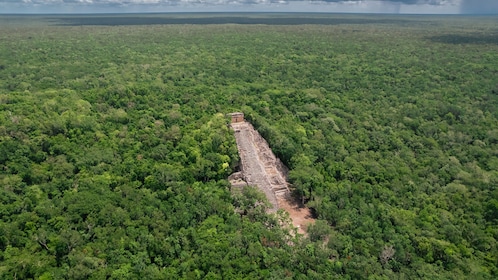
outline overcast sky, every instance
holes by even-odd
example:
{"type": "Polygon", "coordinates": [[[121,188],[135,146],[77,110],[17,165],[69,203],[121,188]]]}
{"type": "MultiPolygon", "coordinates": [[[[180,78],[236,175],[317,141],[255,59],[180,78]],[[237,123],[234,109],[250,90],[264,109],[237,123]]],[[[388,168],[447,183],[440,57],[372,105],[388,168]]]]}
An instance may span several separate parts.
{"type": "Polygon", "coordinates": [[[363,0],[359,1],[331,0],[320,1],[316,0],[307,1],[289,0],[0,0],[0,13],[113,13],[152,12],[229,12],[233,11],[242,12],[321,12],[344,13],[399,13],[404,14],[408,13],[423,14],[498,14],[498,0],[363,0]]]}

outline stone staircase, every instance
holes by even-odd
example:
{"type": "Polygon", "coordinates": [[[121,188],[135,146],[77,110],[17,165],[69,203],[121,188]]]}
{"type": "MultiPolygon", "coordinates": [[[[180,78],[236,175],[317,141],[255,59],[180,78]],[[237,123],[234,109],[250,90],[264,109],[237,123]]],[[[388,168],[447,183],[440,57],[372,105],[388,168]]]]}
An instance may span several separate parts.
{"type": "Polygon", "coordinates": [[[274,155],[265,139],[258,133],[250,123],[244,121],[230,124],[234,130],[241,163],[241,176],[248,185],[256,185],[267,197],[272,206],[271,212],[279,209],[277,197],[288,195],[289,191],[287,180],[287,169],[278,158],[274,155]]]}

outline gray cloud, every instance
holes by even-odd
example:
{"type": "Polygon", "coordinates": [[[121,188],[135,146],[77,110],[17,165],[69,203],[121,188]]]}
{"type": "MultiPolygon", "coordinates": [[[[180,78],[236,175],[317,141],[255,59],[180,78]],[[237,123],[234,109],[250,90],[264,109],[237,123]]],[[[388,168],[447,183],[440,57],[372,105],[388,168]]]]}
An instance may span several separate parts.
{"type": "Polygon", "coordinates": [[[498,0],[0,0],[0,13],[9,11],[22,12],[28,11],[41,12],[45,11],[52,12],[116,12],[123,12],[130,11],[137,12],[144,11],[148,12],[175,11],[182,11],[180,7],[185,7],[185,11],[283,11],[287,11],[352,12],[375,12],[398,13],[459,13],[469,14],[498,13],[498,0]]]}
{"type": "MultiPolygon", "coordinates": [[[[126,5],[131,4],[165,4],[174,2],[177,3],[194,3],[217,4],[221,4],[238,3],[242,2],[258,4],[259,3],[280,2],[301,1],[303,0],[225,0],[0,0],[0,3],[17,3],[21,2],[27,4],[31,3],[36,4],[94,4],[122,4],[126,5]]],[[[457,0],[362,0],[308,0],[314,2],[323,2],[346,3],[355,4],[353,3],[372,2],[389,2],[413,5],[414,4],[424,4],[439,5],[457,0]]],[[[478,0],[474,2],[491,2],[495,0],[478,0]]]]}
{"type": "MultiPolygon", "coordinates": [[[[444,1],[430,0],[382,0],[385,2],[403,3],[406,4],[423,4],[432,2],[434,3],[438,2],[442,2],[444,1]]],[[[322,0],[325,2],[334,2],[338,3],[343,2],[361,2],[359,1],[354,1],[336,0],[322,0]]],[[[372,1],[376,1],[374,0],[369,0],[372,1]]],[[[320,0],[316,0],[318,1],[320,0]]]]}
{"type": "Polygon", "coordinates": [[[494,14],[498,13],[498,0],[462,0],[462,2],[460,6],[460,12],[463,14],[494,14]]]}

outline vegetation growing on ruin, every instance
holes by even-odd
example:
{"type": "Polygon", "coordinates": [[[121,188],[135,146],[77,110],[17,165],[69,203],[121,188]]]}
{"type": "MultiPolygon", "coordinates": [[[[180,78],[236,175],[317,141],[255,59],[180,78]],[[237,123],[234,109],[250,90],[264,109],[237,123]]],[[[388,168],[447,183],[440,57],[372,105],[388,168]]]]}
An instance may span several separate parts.
{"type": "Polygon", "coordinates": [[[0,18],[0,241],[0,278],[5,279],[325,279],[385,279],[408,278],[447,279],[490,279],[498,277],[498,28],[497,18],[300,15],[315,19],[303,25],[282,21],[265,21],[266,25],[244,24],[210,24],[186,25],[181,22],[157,22],[153,25],[112,25],[80,25],[99,20],[4,16],[0,18]],[[266,216],[262,196],[250,188],[232,198],[226,179],[238,162],[237,150],[224,113],[241,110],[270,144],[274,152],[288,165],[296,195],[314,209],[318,219],[305,239],[280,226],[287,218],[284,213],[266,216]]]}

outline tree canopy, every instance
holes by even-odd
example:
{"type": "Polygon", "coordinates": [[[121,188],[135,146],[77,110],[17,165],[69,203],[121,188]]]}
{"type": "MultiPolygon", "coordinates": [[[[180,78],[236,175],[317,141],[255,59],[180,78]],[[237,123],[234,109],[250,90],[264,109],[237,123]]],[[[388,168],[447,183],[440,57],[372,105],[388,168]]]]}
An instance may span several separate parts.
{"type": "Polygon", "coordinates": [[[353,15],[306,15],[337,18],[337,25],[178,25],[58,26],[56,18],[1,16],[0,51],[0,279],[439,279],[496,279],[498,273],[498,45],[495,39],[497,19],[484,17],[380,17],[364,20],[353,15]],[[242,110],[290,170],[289,178],[297,197],[313,210],[319,220],[308,229],[308,236],[300,236],[288,226],[287,213],[267,214],[264,196],[250,187],[233,196],[227,178],[236,168],[239,160],[234,137],[225,114],[242,110]]]}

